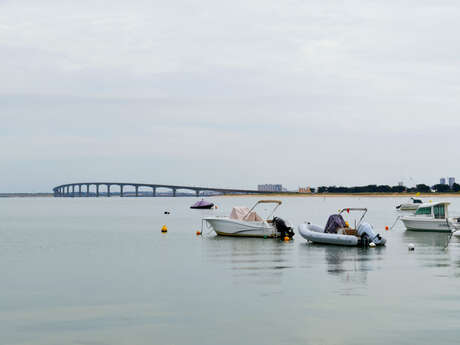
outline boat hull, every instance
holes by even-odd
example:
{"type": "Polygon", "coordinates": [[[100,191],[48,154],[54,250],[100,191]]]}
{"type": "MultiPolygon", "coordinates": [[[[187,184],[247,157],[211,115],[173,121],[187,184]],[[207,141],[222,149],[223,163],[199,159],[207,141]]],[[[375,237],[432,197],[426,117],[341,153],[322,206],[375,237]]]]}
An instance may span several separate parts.
{"type": "Polygon", "coordinates": [[[358,237],[351,235],[332,234],[330,233],[319,232],[320,227],[313,225],[309,226],[308,224],[302,224],[298,226],[298,231],[303,238],[311,242],[317,243],[338,245],[349,246],[358,246],[358,237]]]}
{"type": "Polygon", "coordinates": [[[245,237],[257,237],[261,238],[268,237],[279,237],[279,234],[274,227],[266,222],[249,222],[223,218],[212,217],[204,218],[204,219],[213,229],[217,234],[222,236],[245,237]]]}
{"type": "Polygon", "coordinates": [[[210,209],[215,205],[213,204],[208,204],[210,205],[198,206],[190,206],[191,209],[210,209]]]}
{"type": "Polygon", "coordinates": [[[449,225],[446,219],[435,219],[429,218],[425,220],[423,219],[416,219],[409,217],[403,218],[401,220],[405,226],[407,230],[414,231],[420,231],[443,232],[450,232],[453,230],[457,229],[457,225],[452,225],[452,223],[449,225]]]}

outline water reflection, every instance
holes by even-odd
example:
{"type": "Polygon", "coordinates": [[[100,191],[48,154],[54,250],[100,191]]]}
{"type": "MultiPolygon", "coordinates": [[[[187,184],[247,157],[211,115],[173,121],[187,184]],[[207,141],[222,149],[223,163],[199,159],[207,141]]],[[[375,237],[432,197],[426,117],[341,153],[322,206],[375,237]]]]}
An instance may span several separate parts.
{"type": "Polygon", "coordinates": [[[403,232],[403,240],[407,243],[413,243],[417,246],[426,247],[431,247],[444,249],[449,243],[451,239],[451,234],[442,232],[434,232],[412,231],[407,231],[407,230],[403,232]]]}
{"type": "Polygon", "coordinates": [[[355,247],[325,246],[325,256],[327,264],[327,270],[329,274],[338,276],[342,278],[346,281],[353,281],[365,284],[367,281],[367,272],[371,271],[375,269],[375,263],[378,259],[378,254],[383,248],[364,249],[355,247]]]}
{"type": "Polygon", "coordinates": [[[278,240],[270,239],[239,238],[235,237],[224,237],[215,235],[207,237],[204,243],[207,255],[209,261],[215,262],[223,268],[231,270],[232,274],[236,281],[240,280],[243,282],[249,279],[255,280],[256,283],[273,284],[279,284],[284,270],[294,268],[292,260],[292,250],[294,246],[294,241],[286,243],[278,240]]]}
{"type": "Polygon", "coordinates": [[[336,292],[343,295],[359,295],[364,293],[367,282],[369,272],[381,269],[380,262],[386,247],[380,247],[363,249],[356,247],[351,247],[306,243],[303,247],[302,254],[311,260],[315,260],[317,265],[321,267],[325,267],[327,274],[338,279],[342,283],[338,285],[336,292]]]}

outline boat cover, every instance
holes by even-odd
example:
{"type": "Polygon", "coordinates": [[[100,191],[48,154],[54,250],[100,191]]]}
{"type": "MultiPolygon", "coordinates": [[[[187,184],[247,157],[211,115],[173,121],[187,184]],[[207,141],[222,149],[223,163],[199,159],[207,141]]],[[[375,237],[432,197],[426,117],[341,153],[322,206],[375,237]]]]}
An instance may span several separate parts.
{"type": "Polygon", "coordinates": [[[206,207],[211,206],[211,208],[214,204],[209,202],[202,199],[203,200],[198,201],[190,207],[206,207]]]}
{"type": "Polygon", "coordinates": [[[346,227],[345,221],[344,220],[342,216],[338,214],[334,214],[329,217],[329,218],[326,225],[324,233],[337,233],[338,228],[342,228],[346,227]]]}
{"type": "Polygon", "coordinates": [[[230,219],[240,220],[249,221],[263,221],[263,219],[254,211],[253,211],[248,214],[250,208],[238,206],[237,207],[233,207],[232,211],[230,215],[230,219]]]}

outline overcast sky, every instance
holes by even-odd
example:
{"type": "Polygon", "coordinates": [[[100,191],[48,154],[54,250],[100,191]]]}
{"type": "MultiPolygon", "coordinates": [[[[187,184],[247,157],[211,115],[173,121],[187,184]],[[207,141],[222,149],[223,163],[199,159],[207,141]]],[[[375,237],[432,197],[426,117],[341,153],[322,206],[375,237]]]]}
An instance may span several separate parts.
{"type": "Polygon", "coordinates": [[[443,0],[429,1],[352,1],[283,1],[261,0],[227,1],[206,0],[194,1],[0,0],[0,192],[50,191],[54,185],[71,182],[99,180],[254,188],[258,183],[281,183],[292,189],[300,186],[386,184],[438,183],[440,176],[460,176],[459,138],[460,132],[460,2],[443,0]]]}

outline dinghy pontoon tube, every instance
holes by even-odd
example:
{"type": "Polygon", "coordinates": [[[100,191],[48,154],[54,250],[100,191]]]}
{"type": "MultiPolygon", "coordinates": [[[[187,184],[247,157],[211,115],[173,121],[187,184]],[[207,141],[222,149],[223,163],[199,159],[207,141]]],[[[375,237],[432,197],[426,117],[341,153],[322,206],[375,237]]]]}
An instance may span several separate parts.
{"type": "Polygon", "coordinates": [[[310,223],[306,223],[299,225],[298,229],[301,236],[307,240],[312,242],[319,243],[340,245],[351,246],[360,246],[367,247],[370,243],[374,243],[376,245],[384,245],[386,241],[384,238],[374,232],[371,225],[362,221],[368,209],[354,209],[348,208],[341,210],[340,214],[331,215],[328,220],[326,228],[321,227],[310,223]],[[345,211],[363,211],[363,215],[355,226],[356,230],[349,228],[343,219],[341,214],[345,211]]]}

